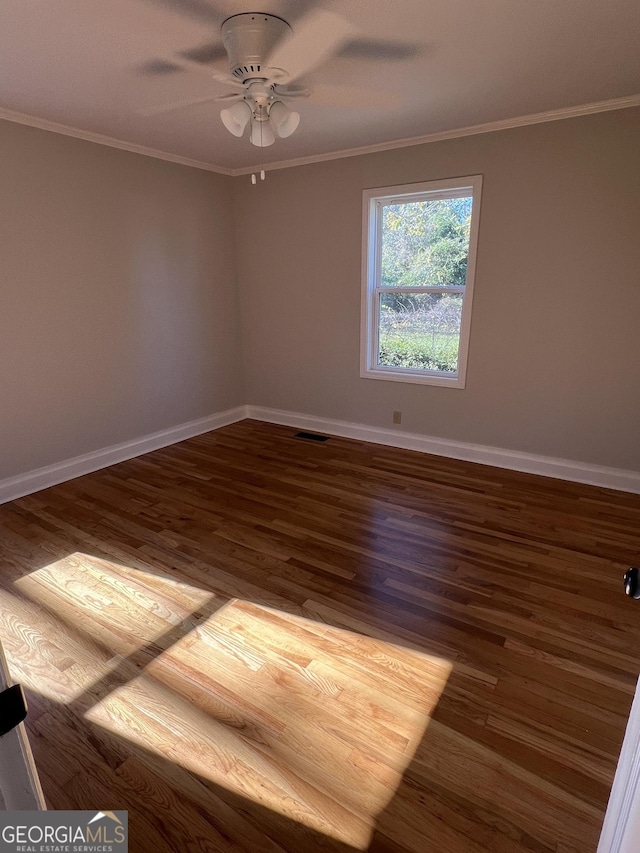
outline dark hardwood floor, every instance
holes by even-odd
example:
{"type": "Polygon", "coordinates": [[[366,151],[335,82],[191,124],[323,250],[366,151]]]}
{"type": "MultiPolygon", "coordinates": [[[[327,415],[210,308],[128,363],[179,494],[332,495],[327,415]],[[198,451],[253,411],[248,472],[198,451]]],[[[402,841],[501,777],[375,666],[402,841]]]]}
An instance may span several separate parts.
{"type": "Polygon", "coordinates": [[[26,687],[31,707],[27,727],[50,808],[128,809],[132,853],[191,851],[266,853],[367,850],[388,853],[594,853],[640,666],[640,607],[622,596],[621,575],[627,566],[640,561],[640,497],[336,438],[320,444],[294,438],[295,429],[245,421],[0,507],[0,633],[14,678],[26,687]]]}

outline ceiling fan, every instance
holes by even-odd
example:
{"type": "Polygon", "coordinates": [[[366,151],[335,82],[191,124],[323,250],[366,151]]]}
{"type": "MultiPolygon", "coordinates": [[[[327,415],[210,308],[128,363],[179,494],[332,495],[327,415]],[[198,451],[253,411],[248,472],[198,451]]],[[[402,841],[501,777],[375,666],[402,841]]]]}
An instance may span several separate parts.
{"type": "Polygon", "coordinates": [[[307,13],[292,26],[279,16],[254,12],[237,14],[225,19],[221,26],[222,43],[229,62],[229,70],[226,74],[211,65],[211,59],[217,59],[221,51],[216,44],[180,53],[170,61],[155,60],[143,67],[146,74],[161,75],[181,70],[195,70],[228,87],[231,91],[220,95],[214,94],[145,110],[147,116],[209,101],[229,101],[230,105],[222,109],[220,115],[225,128],[234,136],[242,137],[249,126],[251,143],[260,148],[272,145],[277,137],[284,138],[294,134],[300,121],[300,114],[289,107],[289,100],[308,98],[313,102],[347,106],[379,106],[399,98],[378,91],[344,86],[314,86],[311,90],[298,82],[326,60],[350,46],[355,53],[368,44],[364,39],[355,39],[352,25],[342,16],[326,10],[317,9],[307,13]]]}
{"type": "Polygon", "coordinates": [[[300,121],[299,113],[290,109],[285,102],[290,98],[308,97],[309,91],[302,88],[291,88],[289,84],[314,68],[328,55],[335,52],[348,37],[352,28],[344,18],[326,11],[316,11],[306,16],[294,32],[287,22],[280,18],[269,14],[247,13],[232,16],[224,21],[221,29],[223,42],[229,58],[231,78],[239,87],[238,93],[222,96],[235,103],[221,111],[222,122],[228,131],[239,138],[249,124],[251,129],[250,138],[253,145],[267,147],[275,142],[275,134],[284,139],[294,133],[300,121]]]}

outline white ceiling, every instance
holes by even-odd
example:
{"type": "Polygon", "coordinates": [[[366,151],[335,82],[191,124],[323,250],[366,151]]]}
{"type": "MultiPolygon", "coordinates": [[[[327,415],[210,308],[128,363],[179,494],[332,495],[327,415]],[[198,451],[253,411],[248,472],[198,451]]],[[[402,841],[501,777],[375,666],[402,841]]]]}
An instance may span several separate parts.
{"type": "Polygon", "coordinates": [[[255,7],[249,0],[3,0],[0,15],[0,108],[35,117],[228,170],[313,156],[640,94],[640,3],[636,0],[345,0],[259,0],[255,7]],[[238,140],[226,131],[219,120],[220,103],[202,103],[154,116],[143,115],[153,106],[224,93],[225,87],[198,70],[148,74],[184,51],[210,46],[215,68],[227,68],[219,32],[222,21],[235,13],[257,11],[280,15],[293,26],[307,11],[319,7],[337,12],[354,24],[354,39],[304,81],[311,88],[340,83],[397,95],[397,102],[381,96],[381,105],[354,108],[298,102],[302,120],[295,134],[262,151],[252,146],[246,136],[238,140]]]}

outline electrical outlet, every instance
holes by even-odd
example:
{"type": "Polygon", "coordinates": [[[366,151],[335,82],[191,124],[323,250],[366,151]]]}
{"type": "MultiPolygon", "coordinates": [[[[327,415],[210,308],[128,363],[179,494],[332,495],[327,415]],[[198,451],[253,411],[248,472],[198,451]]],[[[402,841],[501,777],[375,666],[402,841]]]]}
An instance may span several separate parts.
{"type": "Polygon", "coordinates": [[[396,424],[401,424],[401,421],[402,415],[401,411],[394,411],[393,414],[393,423],[396,424]]]}

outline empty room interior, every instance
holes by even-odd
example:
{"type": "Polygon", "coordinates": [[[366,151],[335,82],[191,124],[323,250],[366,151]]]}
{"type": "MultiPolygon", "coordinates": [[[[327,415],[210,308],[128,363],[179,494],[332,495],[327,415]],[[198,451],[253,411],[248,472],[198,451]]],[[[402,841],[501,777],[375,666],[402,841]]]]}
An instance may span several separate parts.
{"type": "Polygon", "coordinates": [[[640,664],[640,433],[640,12],[636,2],[482,0],[473,6],[436,0],[267,1],[254,8],[244,0],[4,0],[0,33],[0,812],[79,810],[126,834],[133,853],[358,853],[632,853],[640,848],[634,784],[640,788],[640,722],[632,709],[640,664]]]}

